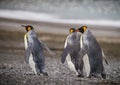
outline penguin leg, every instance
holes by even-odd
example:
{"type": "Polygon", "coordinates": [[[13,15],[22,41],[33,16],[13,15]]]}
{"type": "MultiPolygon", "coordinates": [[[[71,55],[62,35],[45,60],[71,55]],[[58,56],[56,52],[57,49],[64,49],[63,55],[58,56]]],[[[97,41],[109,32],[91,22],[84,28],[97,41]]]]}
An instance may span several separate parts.
{"type": "Polygon", "coordinates": [[[106,74],[104,68],[101,74],[102,78],[105,79],[106,79],[106,74]]]}
{"type": "Polygon", "coordinates": [[[86,77],[88,78],[92,78],[94,76],[95,77],[94,73],[92,73],[91,69],[90,72],[88,76],[86,77]]]}
{"type": "Polygon", "coordinates": [[[48,76],[48,75],[47,71],[46,73],[44,69],[46,68],[42,65],[43,66],[39,65],[38,67],[39,71],[39,73],[44,74],[42,75],[48,76]]]}
{"type": "Polygon", "coordinates": [[[77,77],[84,77],[83,72],[83,60],[82,62],[77,65],[76,64],[76,69],[78,73],[77,77]]]}
{"type": "Polygon", "coordinates": [[[105,79],[106,79],[106,73],[101,73],[102,78],[105,79]]]}
{"type": "Polygon", "coordinates": [[[106,74],[104,70],[100,73],[96,73],[90,72],[89,76],[86,78],[96,77],[97,78],[106,79],[106,74]]]}
{"type": "Polygon", "coordinates": [[[91,72],[88,77],[87,75],[87,78],[91,78],[92,76],[91,72]]]}
{"type": "MultiPolygon", "coordinates": [[[[101,79],[103,79],[101,78],[106,79],[101,76],[105,74],[103,72],[103,74],[101,73],[93,73],[89,75],[88,78],[92,78],[92,77],[101,79]]],[[[105,75],[105,76],[106,76],[107,75],[105,75]]]]}
{"type": "Polygon", "coordinates": [[[83,72],[79,69],[77,70],[78,74],[77,77],[84,77],[83,72]]]}
{"type": "Polygon", "coordinates": [[[102,78],[100,73],[92,73],[92,77],[99,78],[101,79],[102,78]]]}
{"type": "Polygon", "coordinates": [[[38,65],[36,65],[36,69],[37,75],[40,75],[40,71],[38,65]]]}
{"type": "Polygon", "coordinates": [[[106,75],[105,70],[103,64],[102,66],[101,77],[104,79],[106,79],[106,75]]]}
{"type": "Polygon", "coordinates": [[[46,72],[42,69],[41,72],[43,75],[48,76],[48,73],[46,72]]]}

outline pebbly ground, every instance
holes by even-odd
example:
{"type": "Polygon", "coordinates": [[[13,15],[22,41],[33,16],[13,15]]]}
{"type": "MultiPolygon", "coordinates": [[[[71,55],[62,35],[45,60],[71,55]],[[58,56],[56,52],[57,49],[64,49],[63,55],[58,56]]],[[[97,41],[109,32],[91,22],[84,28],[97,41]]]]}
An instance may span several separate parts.
{"type": "Polygon", "coordinates": [[[97,85],[95,84],[102,85],[112,85],[116,84],[120,85],[120,49],[119,51],[120,44],[119,42],[113,43],[101,42],[100,40],[99,42],[105,53],[105,54],[109,61],[109,65],[108,67],[105,63],[105,69],[108,76],[107,75],[107,79],[104,80],[95,78],[88,79],[90,78],[80,78],[76,77],[75,73],[69,70],[66,63],[65,64],[61,64],[60,60],[60,56],[62,52],[63,48],[64,42],[66,35],[62,35],[46,34],[38,34],[39,38],[47,44],[55,54],[55,56],[50,56],[45,50],[46,58],[46,71],[48,72],[49,76],[47,77],[48,76],[38,75],[40,76],[34,75],[34,74],[30,67],[25,63],[24,58],[24,46],[23,39],[24,33],[22,32],[12,32],[1,30],[0,31],[0,85],[97,85]]]}

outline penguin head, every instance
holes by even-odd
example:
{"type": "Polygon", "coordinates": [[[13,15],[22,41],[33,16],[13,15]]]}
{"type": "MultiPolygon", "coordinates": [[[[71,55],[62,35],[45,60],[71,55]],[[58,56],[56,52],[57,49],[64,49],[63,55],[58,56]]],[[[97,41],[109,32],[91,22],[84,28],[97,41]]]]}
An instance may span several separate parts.
{"type": "Polygon", "coordinates": [[[29,31],[34,29],[33,26],[29,25],[22,25],[22,27],[26,27],[25,28],[28,33],[29,31]]]}
{"type": "Polygon", "coordinates": [[[69,31],[70,34],[76,31],[76,29],[74,28],[70,28],[69,31]]]}
{"type": "Polygon", "coordinates": [[[86,31],[87,27],[88,26],[83,26],[79,28],[78,27],[77,32],[79,32],[84,33],[86,31]]]}

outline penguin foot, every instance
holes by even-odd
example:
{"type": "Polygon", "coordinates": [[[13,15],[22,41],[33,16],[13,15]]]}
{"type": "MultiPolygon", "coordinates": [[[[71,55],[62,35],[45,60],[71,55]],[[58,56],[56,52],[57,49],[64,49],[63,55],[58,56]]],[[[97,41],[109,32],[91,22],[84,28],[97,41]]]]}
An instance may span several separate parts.
{"type": "Polygon", "coordinates": [[[87,78],[91,78],[91,75],[90,75],[88,76],[87,77],[87,78]]]}
{"type": "Polygon", "coordinates": [[[48,76],[48,73],[46,72],[41,73],[45,76],[48,76]]]}
{"type": "Polygon", "coordinates": [[[101,73],[102,78],[105,79],[106,79],[106,74],[105,73],[101,73]]]}
{"type": "Polygon", "coordinates": [[[101,78],[101,75],[93,73],[91,74],[86,78],[101,78]]]}
{"type": "Polygon", "coordinates": [[[77,77],[79,77],[83,78],[85,76],[81,74],[77,75],[77,77]]]}
{"type": "Polygon", "coordinates": [[[90,76],[92,77],[102,79],[102,75],[100,74],[96,74],[94,73],[90,76]]]}

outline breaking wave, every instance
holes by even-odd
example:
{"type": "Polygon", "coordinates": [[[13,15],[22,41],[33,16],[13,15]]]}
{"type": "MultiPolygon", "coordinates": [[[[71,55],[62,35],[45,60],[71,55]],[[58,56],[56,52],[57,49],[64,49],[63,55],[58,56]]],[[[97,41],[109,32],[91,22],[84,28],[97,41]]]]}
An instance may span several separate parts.
{"type": "Polygon", "coordinates": [[[54,15],[52,13],[52,15],[45,13],[39,13],[24,11],[9,10],[0,10],[0,18],[5,18],[12,19],[23,20],[36,21],[40,22],[38,21],[45,22],[55,23],[68,24],[80,24],[93,25],[108,26],[120,27],[120,20],[98,20],[100,19],[96,20],[92,20],[88,19],[90,20],[84,19],[69,19],[61,18],[60,16],[54,15]]]}

